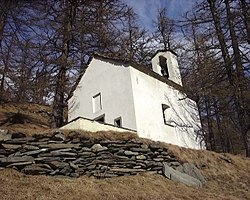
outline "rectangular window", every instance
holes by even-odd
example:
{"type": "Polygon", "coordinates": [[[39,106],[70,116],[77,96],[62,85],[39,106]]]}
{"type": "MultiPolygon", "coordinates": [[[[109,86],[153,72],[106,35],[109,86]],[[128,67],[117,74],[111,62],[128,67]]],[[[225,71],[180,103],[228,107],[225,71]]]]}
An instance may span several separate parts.
{"type": "Polygon", "coordinates": [[[114,125],[118,127],[122,127],[122,118],[120,116],[118,119],[117,117],[114,121],[114,125]]]}
{"type": "Polygon", "coordinates": [[[102,110],[102,104],[101,97],[101,93],[96,94],[98,95],[93,96],[92,100],[93,108],[93,113],[95,113],[101,110],[102,110]]]}

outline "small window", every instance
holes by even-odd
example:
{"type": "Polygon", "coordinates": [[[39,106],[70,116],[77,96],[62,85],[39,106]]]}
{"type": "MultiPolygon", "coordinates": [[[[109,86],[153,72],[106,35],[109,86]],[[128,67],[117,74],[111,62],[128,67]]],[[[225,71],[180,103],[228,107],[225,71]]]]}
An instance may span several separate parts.
{"type": "Polygon", "coordinates": [[[122,127],[122,118],[120,117],[114,120],[114,125],[118,127],[122,127]]]}
{"type": "Polygon", "coordinates": [[[171,114],[171,111],[169,106],[164,104],[162,104],[162,112],[163,116],[164,124],[169,125],[170,125],[171,121],[170,123],[171,114]]]}
{"type": "Polygon", "coordinates": [[[105,123],[105,115],[102,115],[98,117],[93,120],[96,121],[100,123],[105,123]]]}
{"type": "Polygon", "coordinates": [[[93,108],[93,113],[95,113],[101,110],[102,110],[101,94],[101,93],[96,94],[98,95],[93,96],[92,100],[93,108]]]}
{"type": "Polygon", "coordinates": [[[167,59],[163,56],[159,56],[159,62],[161,69],[162,76],[167,77],[165,78],[169,78],[169,74],[167,64],[167,59]]]}

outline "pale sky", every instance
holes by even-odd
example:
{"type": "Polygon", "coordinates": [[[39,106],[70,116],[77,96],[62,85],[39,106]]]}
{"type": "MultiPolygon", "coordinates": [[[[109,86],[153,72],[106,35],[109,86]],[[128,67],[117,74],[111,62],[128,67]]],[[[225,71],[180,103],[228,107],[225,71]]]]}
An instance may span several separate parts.
{"type": "Polygon", "coordinates": [[[155,20],[157,16],[157,12],[159,8],[166,7],[168,12],[168,16],[176,20],[181,19],[181,18],[187,11],[191,10],[193,5],[195,4],[196,0],[124,0],[129,6],[133,7],[135,11],[139,17],[139,21],[141,25],[148,29],[152,28],[152,20],[155,20]]]}

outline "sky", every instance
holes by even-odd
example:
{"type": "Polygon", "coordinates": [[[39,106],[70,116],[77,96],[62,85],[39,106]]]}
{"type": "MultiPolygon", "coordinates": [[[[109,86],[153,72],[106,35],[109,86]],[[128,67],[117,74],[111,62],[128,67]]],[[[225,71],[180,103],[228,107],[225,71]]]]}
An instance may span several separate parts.
{"type": "Polygon", "coordinates": [[[152,20],[155,20],[157,16],[157,12],[159,8],[161,8],[166,7],[168,12],[168,16],[173,19],[177,20],[181,19],[181,16],[185,14],[187,11],[191,10],[193,5],[195,4],[196,0],[125,0],[125,1],[129,6],[133,7],[135,11],[139,17],[139,21],[141,25],[150,30],[152,27],[152,20]]]}

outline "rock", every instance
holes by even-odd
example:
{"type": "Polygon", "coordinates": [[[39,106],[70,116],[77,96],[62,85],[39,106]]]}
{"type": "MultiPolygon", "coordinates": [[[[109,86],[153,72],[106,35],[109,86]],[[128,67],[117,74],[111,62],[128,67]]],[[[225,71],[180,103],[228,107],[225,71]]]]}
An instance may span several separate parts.
{"type": "Polygon", "coordinates": [[[87,147],[83,147],[80,152],[90,152],[91,150],[91,149],[87,147]]]}
{"type": "Polygon", "coordinates": [[[9,157],[0,159],[0,162],[8,164],[22,162],[33,162],[34,160],[34,158],[30,156],[15,157],[13,156],[14,157],[9,157]]]}
{"type": "Polygon", "coordinates": [[[3,141],[11,140],[11,137],[12,139],[10,132],[9,134],[8,130],[4,130],[0,129],[0,142],[3,141]]]}
{"type": "MultiPolygon", "coordinates": [[[[7,156],[13,153],[15,151],[12,149],[0,149],[0,155],[1,155],[7,156]]],[[[1,145],[0,144],[0,146],[1,146],[1,145]]]]}
{"type": "Polygon", "coordinates": [[[142,155],[137,155],[136,158],[138,160],[146,160],[147,159],[146,156],[142,155]]]}
{"type": "Polygon", "coordinates": [[[165,160],[162,158],[153,158],[153,160],[157,162],[161,162],[165,160]]]}
{"type": "Polygon", "coordinates": [[[91,165],[87,166],[88,171],[89,170],[92,170],[96,168],[96,165],[92,164],[94,165],[91,165]]]}
{"type": "Polygon", "coordinates": [[[57,132],[52,136],[52,140],[59,141],[65,141],[66,139],[66,138],[63,133],[59,132],[57,132]]]}
{"type": "Polygon", "coordinates": [[[153,143],[154,144],[150,144],[149,147],[152,151],[156,151],[162,148],[161,147],[159,144],[153,143]]]}
{"type": "Polygon", "coordinates": [[[51,151],[50,154],[51,152],[52,156],[56,156],[67,157],[73,157],[77,156],[77,153],[62,151],[51,151]]]}
{"type": "Polygon", "coordinates": [[[220,158],[228,163],[232,163],[232,159],[230,157],[225,154],[221,154],[220,157],[220,158]]]}
{"type": "Polygon", "coordinates": [[[70,173],[70,175],[69,176],[73,178],[78,178],[80,176],[79,173],[70,173]]]}
{"type": "Polygon", "coordinates": [[[139,139],[134,138],[136,139],[131,139],[130,142],[133,142],[131,143],[142,145],[144,143],[139,139]]]}
{"type": "Polygon", "coordinates": [[[20,154],[22,155],[36,155],[40,153],[48,151],[48,149],[45,148],[41,149],[32,151],[28,151],[23,153],[20,154]]]}
{"type": "Polygon", "coordinates": [[[49,162],[56,161],[60,161],[60,157],[39,157],[34,159],[36,163],[37,162],[49,162]]]}
{"type": "Polygon", "coordinates": [[[65,166],[61,171],[60,169],[60,173],[66,176],[67,176],[72,172],[73,172],[72,168],[69,166],[65,166]]]}
{"type": "Polygon", "coordinates": [[[30,150],[31,151],[35,150],[39,150],[39,147],[30,145],[23,145],[23,148],[26,150],[30,150]]]}
{"type": "Polygon", "coordinates": [[[162,169],[164,176],[171,180],[172,180],[185,184],[189,186],[200,187],[202,187],[202,182],[197,179],[193,177],[175,170],[167,165],[168,164],[164,162],[163,165],[163,169],[162,169]]]}
{"type": "Polygon", "coordinates": [[[102,146],[99,144],[94,144],[91,148],[92,151],[97,152],[104,151],[108,149],[107,147],[103,146],[102,146]]]}
{"type": "Polygon", "coordinates": [[[7,144],[2,144],[2,146],[6,149],[11,149],[16,150],[21,148],[22,146],[21,145],[7,144]]]}
{"type": "Polygon", "coordinates": [[[193,177],[199,180],[203,183],[207,182],[206,181],[204,177],[201,173],[199,169],[193,164],[189,163],[184,163],[184,164],[176,168],[176,170],[177,170],[183,173],[188,174],[188,175],[193,177]]]}
{"type": "Polygon", "coordinates": [[[23,133],[19,132],[14,132],[16,133],[12,133],[12,139],[19,138],[24,138],[27,136],[23,133]]]}
{"type": "Polygon", "coordinates": [[[122,168],[111,168],[110,170],[113,172],[119,172],[126,173],[141,172],[145,172],[145,170],[143,169],[136,169],[122,168]]]}
{"type": "Polygon", "coordinates": [[[124,154],[128,156],[135,156],[139,154],[138,152],[128,151],[124,151],[124,154]]]}
{"type": "Polygon", "coordinates": [[[6,166],[8,168],[9,167],[13,167],[13,166],[17,167],[20,166],[24,166],[32,164],[34,162],[20,162],[16,163],[13,163],[6,166]]]}
{"type": "Polygon", "coordinates": [[[149,150],[151,149],[143,148],[130,148],[131,151],[138,152],[142,152],[143,153],[151,151],[149,150]]]}
{"type": "Polygon", "coordinates": [[[168,164],[171,166],[180,166],[181,164],[180,163],[176,161],[173,161],[168,164]]]}
{"type": "Polygon", "coordinates": [[[151,167],[158,166],[162,167],[162,163],[161,162],[149,161],[148,162],[147,160],[143,162],[145,163],[147,167],[151,167]]]}
{"type": "Polygon", "coordinates": [[[143,145],[142,143],[141,148],[146,149],[148,149],[148,145],[144,144],[143,145]]]}
{"type": "Polygon", "coordinates": [[[55,169],[55,170],[59,168],[60,169],[61,169],[69,165],[70,164],[58,161],[53,161],[48,163],[51,167],[51,168],[55,169]]]}
{"type": "Polygon", "coordinates": [[[79,167],[75,164],[72,162],[70,162],[69,165],[72,169],[77,170],[79,167]]]}
{"type": "Polygon", "coordinates": [[[78,153],[78,156],[83,157],[92,157],[96,155],[95,153],[91,152],[82,152],[78,153]]]}
{"type": "Polygon", "coordinates": [[[5,141],[6,144],[20,144],[24,145],[28,143],[29,142],[30,142],[34,141],[34,138],[30,137],[25,137],[23,138],[16,138],[9,140],[5,141]]]}
{"type": "Polygon", "coordinates": [[[52,170],[49,165],[45,164],[34,164],[27,166],[20,171],[26,174],[32,175],[47,174],[52,172],[52,170]]]}
{"type": "Polygon", "coordinates": [[[73,144],[57,143],[52,143],[50,144],[44,144],[38,145],[42,148],[48,148],[52,150],[60,149],[71,148],[79,148],[80,145],[78,144],[73,144]]]}

